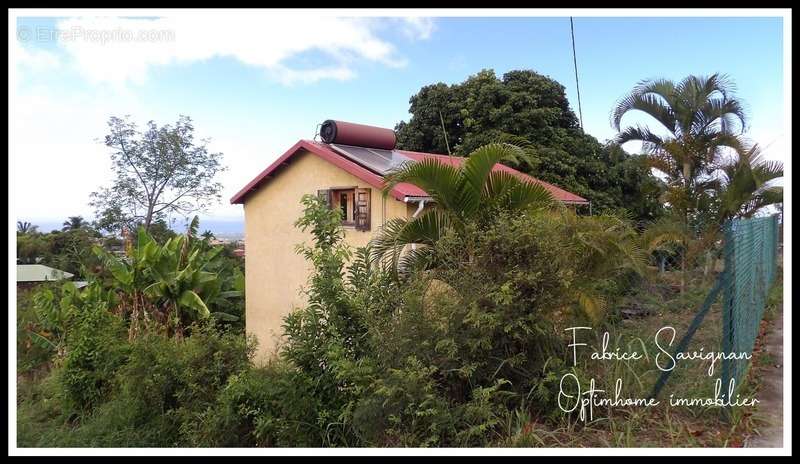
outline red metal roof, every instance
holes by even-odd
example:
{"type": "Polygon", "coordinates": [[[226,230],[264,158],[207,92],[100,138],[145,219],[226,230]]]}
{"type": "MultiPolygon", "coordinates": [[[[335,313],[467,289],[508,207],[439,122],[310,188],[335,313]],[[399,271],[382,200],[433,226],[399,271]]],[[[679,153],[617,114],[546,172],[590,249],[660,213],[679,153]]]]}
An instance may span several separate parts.
{"type": "MultiPolygon", "coordinates": [[[[587,203],[589,201],[577,195],[546,182],[538,179],[507,166],[497,163],[492,169],[496,171],[503,171],[508,172],[523,180],[536,183],[541,185],[551,193],[555,199],[567,203],[587,203]]],[[[436,154],[397,150],[399,152],[417,161],[428,158],[434,158],[445,164],[449,164],[455,166],[460,166],[466,158],[460,157],[436,154]]]]}
{"type": "MultiPolygon", "coordinates": [[[[265,182],[276,175],[275,171],[283,165],[288,163],[295,154],[305,150],[328,161],[372,186],[379,189],[383,189],[383,177],[367,169],[334,151],[325,144],[307,140],[300,140],[232,197],[230,201],[234,204],[244,203],[246,196],[257,189],[265,182]]],[[[497,163],[493,169],[509,172],[522,179],[534,182],[543,185],[558,200],[568,203],[588,203],[588,201],[579,196],[504,165],[497,163]]],[[[459,166],[466,158],[436,154],[397,150],[402,154],[417,161],[428,158],[438,159],[442,163],[459,166]]],[[[428,196],[425,191],[414,185],[406,183],[400,183],[394,187],[390,193],[393,197],[401,201],[408,197],[423,197],[428,196]]]]}

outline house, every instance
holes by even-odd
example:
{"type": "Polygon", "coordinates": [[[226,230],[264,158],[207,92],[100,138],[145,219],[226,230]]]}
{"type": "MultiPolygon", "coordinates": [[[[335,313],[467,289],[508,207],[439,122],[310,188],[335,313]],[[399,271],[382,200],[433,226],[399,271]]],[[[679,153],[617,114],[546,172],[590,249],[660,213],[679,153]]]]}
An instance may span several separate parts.
{"type": "Polygon", "coordinates": [[[240,258],[244,258],[245,256],[245,249],[243,245],[233,250],[233,255],[240,258]]]}
{"type": "MultiPolygon", "coordinates": [[[[448,164],[460,164],[464,158],[394,149],[397,138],[392,130],[338,121],[327,120],[320,126],[320,141],[301,139],[232,197],[231,204],[243,204],[245,219],[245,242],[247,253],[245,260],[247,333],[255,335],[259,343],[257,358],[264,360],[273,354],[280,340],[283,317],[294,308],[304,303],[301,287],[306,285],[311,268],[304,258],[296,253],[295,246],[310,239],[293,225],[302,213],[301,197],[306,194],[317,194],[326,199],[329,205],[341,209],[344,219],[345,241],[353,247],[365,246],[387,220],[397,217],[410,217],[430,204],[431,199],[426,192],[411,184],[399,183],[386,197],[382,193],[384,175],[401,164],[432,158],[448,164]]],[[[576,195],[498,163],[493,169],[503,170],[530,181],[543,185],[557,199],[567,204],[583,205],[589,202],[576,195]]]]}
{"type": "MultiPolygon", "coordinates": [[[[39,264],[18,264],[16,272],[17,276],[17,284],[18,288],[29,288],[42,283],[64,280],[70,280],[74,275],[71,273],[39,264]]],[[[75,282],[76,287],[80,288],[85,285],[85,282],[75,282]]]]}

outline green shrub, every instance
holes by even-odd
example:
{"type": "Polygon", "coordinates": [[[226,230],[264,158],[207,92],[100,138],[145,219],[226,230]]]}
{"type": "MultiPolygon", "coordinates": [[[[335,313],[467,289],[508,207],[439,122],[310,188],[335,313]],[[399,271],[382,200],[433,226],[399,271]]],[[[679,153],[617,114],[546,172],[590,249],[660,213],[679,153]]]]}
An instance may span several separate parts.
{"type": "Polygon", "coordinates": [[[62,306],[67,305],[71,308],[66,319],[65,355],[59,374],[66,410],[85,413],[108,397],[113,385],[113,380],[118,369],[125,361],[128,349],[125,327],[122,320],[108,311],[107,304],[98,288],[92,287],[79,295],[68,293],[62,300],[62,306]],[[71,299],[71,303],[66,303],[66,299],[71,299]]]}
{"type": "Polygon", "coordinates": [[[119,372],[117,401],[124,402],[129,412],[127,420],[137,426],[161,430],[156,446],[176,446],[186,442],[184,435],[192,435],[196,418],[211,404],[215,402],[219,392],[227,383],[230,377],[247,369],[253,349],[242,335],[220,332],[210,327],[193,327],[191,336],[184,339],[168,338],[162,335],[150,334],[139,338],[133,342],[128,362],[119,372]]]}
{"type": "MultiPolygon", "coordinates": [[[[319,418],[324,416],[324,405],[314,391],[315,383],[287,363],[277,362],[266,367],[247,370],[231,377],[227,385],[220,393],[215,403],[199,416],[192,440],[199,446],[252,446],[283,447],[302,446],[311,447],[326,444],[326,434],[330,431],[323,425],[319,425],[319,418]]],[[[333,440],[327,439],[328,445],[333,440]]]]}
{"type": "Polygon", "coordinates": [[[114,317],[101,308],[90,308],[84,313],[78,316],[79,321],[75,331],[68,343],[67,354],[60,375],[67,406],[78,411],[88,411],[108,396],[116,371],[124,362],[127,348],[120,334],[124,329],[121,323],[112,319],[114,317]]]}
{"type": "Polygon", "coordinates": [[[25,290],[17,288],[17,336],[16,340],[17,354],[17,374],[24,374],[32,373],[47,366],[55,354],[54,346],[45,340],[41,339],[42,328],[37,315],[34,302],[34,296],[37,290],[25,290]]]}

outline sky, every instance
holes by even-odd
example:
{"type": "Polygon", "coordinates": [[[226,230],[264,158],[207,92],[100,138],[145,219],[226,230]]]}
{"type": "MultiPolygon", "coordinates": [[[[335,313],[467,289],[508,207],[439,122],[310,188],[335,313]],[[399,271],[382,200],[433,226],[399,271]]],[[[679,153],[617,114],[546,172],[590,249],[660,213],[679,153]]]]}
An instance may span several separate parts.
{"type": "MultiPolygon", "coordinates": [[[[424,84],[461,82],[483,69],[494,69],[498,76],[512,69],[532,69],[563,84],[572,108],[578,112],[569,17],[336,17],[320,12],[228,11],[151,17],[18,17],[10,42],[9,68],[10,200],[17,219],[35,222],[62,221],[68,216],[93,217],[88,194],[112,182],[109,151],[101,142],[109,117],[129,115],[137,122],[173,123],[182,113],[194,119],[196,138],[210,138],[209,150],[224,153],[223,201],[201,216],[207,220],[242,221],[242,206],[228,203],[235,193],[299,139],[313,138],[317,124],[330,118],[392,128],[398,122],[410,118],[408,101],[424,84]]],[[[615,102],[642,79],[661,77],[678,80],[688,75],[727,74],[736,83],[737,97],[745,102],[751,124],[746,136],[766,147],[767,157],[788,162],[788,134],[784,133],[783,19],[779,17],[574,17],[574,30],[584,130],[603,141],[615,135],[608,116],[615,102]]],[[[625,116],[624,124],[638,122],[637,116],[625,116]]]]}

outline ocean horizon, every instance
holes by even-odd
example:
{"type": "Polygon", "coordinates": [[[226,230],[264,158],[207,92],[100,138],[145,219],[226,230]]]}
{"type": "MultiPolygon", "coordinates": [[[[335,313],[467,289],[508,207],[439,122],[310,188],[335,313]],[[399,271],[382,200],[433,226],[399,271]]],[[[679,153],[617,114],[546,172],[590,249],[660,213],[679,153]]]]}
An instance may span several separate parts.
{"type": "MultiPolygon", "coordinates": [[[[230,219],[222,219],[200,218],[200,223],[199,228],[200,232],[209,230],[216,236],[220,238],[237,239],[243,238],[244,234],[244,220],[232,218],[230,219]]],[[[16,221],[29,222],[38,227],[39,232],[48,233],[55,230],[59,231],[62,229],[65,219],[60,220],[52,219],[31,219],[18,217],[16,221]]],[[[170,228],[177,232],[184,232],[188,225],[188,221],[181,219],[175,219],[170,224],[170,228]]]]}

